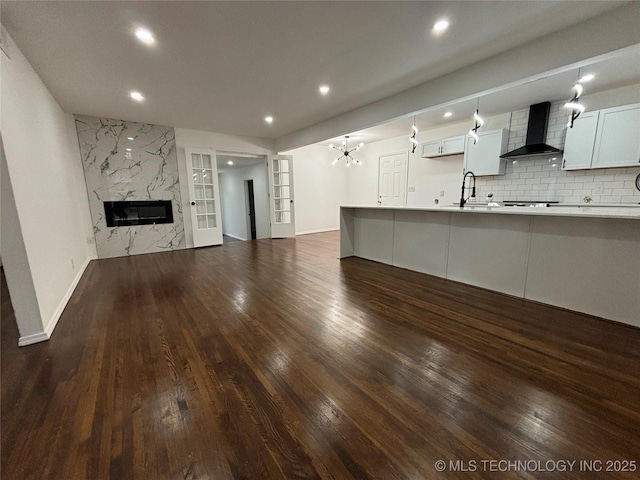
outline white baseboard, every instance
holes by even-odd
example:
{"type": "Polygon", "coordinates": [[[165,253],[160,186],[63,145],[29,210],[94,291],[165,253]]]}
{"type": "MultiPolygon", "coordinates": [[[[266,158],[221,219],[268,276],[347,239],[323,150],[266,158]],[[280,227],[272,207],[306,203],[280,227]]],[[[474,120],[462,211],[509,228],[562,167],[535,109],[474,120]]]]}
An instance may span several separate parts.
{"type": "Polygon", "coordinates": [[[334,231],[338,231],[340,227],[336,227],[334,228],[320,229],[314,230],[310,230],[298,232],[296,232],[296,235],[305,235],[310,234],[327,232],[334,231]]]}
{"type": "Polygon", "coordinates": [[[247,241],[247,239],[245,238],[239,237],[228,233],[224,233],[223,235],[231,237],[235,239],[243,241],[247,241]]]}
{"type": "Polygon", "coordinates": [[[55,312],[45,328],[46,335],[50,338],[57,324],[60,317],[77,286],[92,258],[88,257],[79,269],[77,274],[68,289],[55,312]]]}
{"type": "Polygon", "coordinates": [[[21,336],[18,341],[18,346],[25,346],[37,343],[48,340],[49,336],[44,331],[39,333],[33,334],[25,336],[21,336]]]}
{"type": "Polygon", "coordinates": [[[78,272],[58,306],[52,317],[45,328],[46,331],[20,337],[18,342],[18,346],[24,346],[33,344],[48,340],[51,336],[57,324],[60,317],[77,286],[92,258],[89,255],[83,264],[79,269],[78,272]]]}

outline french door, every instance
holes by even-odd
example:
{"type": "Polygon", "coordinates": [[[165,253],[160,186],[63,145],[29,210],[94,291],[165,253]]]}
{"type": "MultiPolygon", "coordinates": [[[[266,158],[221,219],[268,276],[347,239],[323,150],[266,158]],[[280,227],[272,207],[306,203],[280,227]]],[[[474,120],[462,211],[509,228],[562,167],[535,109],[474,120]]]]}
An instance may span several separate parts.
{"type": "Polygon", "coordinates": [[[295,218],[293,178],[293,157],[286,155],[269,155],[267,159],[268,161],[268,166],[270,197],[271,228],[272,238],[286,238],[295,236],[295,218]]]}
{"type": "Polygon", "coordinates": [[[222,225],[220,207],[220,199],[216,158],[216,154],[214,150],[191,148],[186,147],[186,152],[189,182],[190,202],[194,246],[198,247],[222,244],[222,225]]]}

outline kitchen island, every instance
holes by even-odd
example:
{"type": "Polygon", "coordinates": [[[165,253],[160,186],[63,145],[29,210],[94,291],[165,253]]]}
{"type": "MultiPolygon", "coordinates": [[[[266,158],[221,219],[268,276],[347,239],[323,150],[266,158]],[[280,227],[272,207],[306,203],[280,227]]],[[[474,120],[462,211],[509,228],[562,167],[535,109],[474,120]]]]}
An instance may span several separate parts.
{"type": "Polygon", "coordinates": [[[640,327],[640,207],[488,207],[484,206],[414,207],[342,206],[341,210],[340,241],[340,258],[355,256],[589,314],[640,327]]]}

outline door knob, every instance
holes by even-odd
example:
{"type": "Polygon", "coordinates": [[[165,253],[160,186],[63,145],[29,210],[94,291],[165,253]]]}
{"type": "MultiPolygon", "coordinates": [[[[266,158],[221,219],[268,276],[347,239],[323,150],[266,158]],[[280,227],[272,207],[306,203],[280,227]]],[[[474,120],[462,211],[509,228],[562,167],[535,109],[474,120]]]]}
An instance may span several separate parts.
{"type": "Polygon", "coordinates": [[[193,200],[191,203],[192,206],[195,206],[196,204],[195,200],[194,202],[193,200]]]}

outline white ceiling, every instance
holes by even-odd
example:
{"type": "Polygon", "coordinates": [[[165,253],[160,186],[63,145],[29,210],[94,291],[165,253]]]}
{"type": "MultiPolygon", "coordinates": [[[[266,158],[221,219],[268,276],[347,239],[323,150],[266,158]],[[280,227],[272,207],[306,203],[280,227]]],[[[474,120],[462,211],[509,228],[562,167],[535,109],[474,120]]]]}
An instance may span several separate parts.
{"type": "Polygon", "coordinates": [[[17,2],[4,0],[1,5],[2,22],[63,108],[69,112],[249,136],[277,138],[370,103],[622,5],[622,2],[510,1],[437,2],[371,1],[242,2],[50,1],[17,2]],[[143,46],[132,33],[140,24],[152,30],[158,41],[154,47],[143,46]],[[434,22],[444,16],[452,21],[447,33],[436,37],[430,30],[434,22]],[[132,102],[127,95],[132,90],[142,91],[146,97],[143,103],[132,102]],[[331,85],[331,93],[325,98],[318,93],[319,84],[331,85]],[[276,121],[269,126],[262,118],[272,114],[276,121]]]}

